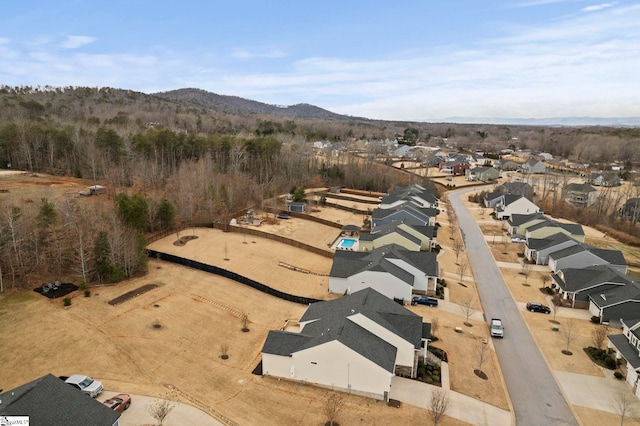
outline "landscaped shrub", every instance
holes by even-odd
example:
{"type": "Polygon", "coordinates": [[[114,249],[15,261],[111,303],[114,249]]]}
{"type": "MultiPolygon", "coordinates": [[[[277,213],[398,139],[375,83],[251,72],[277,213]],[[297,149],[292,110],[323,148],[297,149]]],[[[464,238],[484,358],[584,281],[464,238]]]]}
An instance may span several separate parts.
{"type": "Polygon", "coordinates": [[[623,379],[624,377],[624,376],[620,371],[616,371],[615,373],[614,371],[614,377],[617,379],[623,379]]]}
{"type": "Polygon", "coordinates": [[[607,356],[604,360],[606,367],[610,369],[615,369],[616,367],[616,361],[613,357],[609,356],[607,356]]]}
{"type": "Polygon", "coordinates": [[[429,384],[433,384],[433,381],[431,377],[426,377],[424,381],[429,384]]]}
{"type": "Polygon", "coordinates": [[[91,291],[89,289],[85,289],[84,292],[84,297],[90,297],[91,291]]]}
{"type": "Polygon", "coordinates": [[[63,305],[66,306],[70,306],[71,304],[71,298],[67,297],[66,296],[63,300],[63,305]]]}
{"type": "Polygon", "coordinates": [[[600,349],[592,346],[588,346],[587,350],[593,359],[597,361],[602,361],[607,357],[607,353],[605,349],[600,349]]]}
{"type": "Polygon", "coordinates": [[[591,322],[596,324],[600,323],[600,317],[595,315],[591,317],[591,322]]]}

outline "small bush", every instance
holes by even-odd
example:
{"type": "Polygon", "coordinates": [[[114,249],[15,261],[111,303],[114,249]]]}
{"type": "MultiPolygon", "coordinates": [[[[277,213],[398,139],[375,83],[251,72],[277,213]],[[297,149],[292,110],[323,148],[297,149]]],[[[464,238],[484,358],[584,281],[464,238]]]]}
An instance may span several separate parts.
{"type": "Polygon", "coordinates": [[[600,317],[595,315],[591,317],[591,322],[596,324],[600,323],[600,317]]]}
{"type": "Polygon", "coordinates": [[[624,378],[623,374],[619,371],[615,371],[614,373],[614,377],[617,379],[622,379],[624,378]]]}
{"type": "Polygon", "coordinates": [[[71,298],[67,297],[66,296],[63,300],[63,305],[66,306],[70,306],[71,304],[71,298]]]}
{"type": "Polygon", "coordinates": [[[616,367],[616,361],[613,357],[609,356],[608,356],[604,359],[605,365],[606,367],[610,369],[615,369],[616,367]]]}
{"type": "Polygon", "coordinates": [[[425,380],[425,382],[429,384],[433,384],[433,379],[430,377],[426,377],[425,380]]]}
{"type": "Polygon", "coordinates": [[[437,374],[433,374],[432,377],[433,381],[436,382],[440,382],[440,376],[437,374]]]}
{"type": "Polygon", "coordinates": [[[90,297],[91,293],[92,292],[88,289],[85,289],[84,292],[84,297],[90,297]]]}
{"type": "Polygon", "coordinates": [[[82,290],[86,290],[87,289],[87,285],[86,281],[82,280],[81,280],[78,286],[78,289],[82,290]]]}

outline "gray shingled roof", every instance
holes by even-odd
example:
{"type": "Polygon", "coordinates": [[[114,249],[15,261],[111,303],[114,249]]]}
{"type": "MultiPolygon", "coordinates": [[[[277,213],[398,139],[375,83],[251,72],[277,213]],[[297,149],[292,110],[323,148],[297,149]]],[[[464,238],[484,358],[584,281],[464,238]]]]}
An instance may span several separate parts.
{"type": "Polygon", "coordinates": [[[636,348],[629,343],[628,339],[625,335],[621,334],[617,334],[615,335],[609,335],[608,338],[610,342],[611,342],[627,361],[631,365],[634,370],[640,369],[640,357],[636,348]]]}
{"type": "Polygon", "coordinates": [[[619,250],[601,249],[582,243],[577,242],[579,244],[550,253],[550,257],[556,260],[564,258],[582,252],[588,252],[604,261],[614,265],[628,265],[623,255],[619,250]]]}
{"type": "Polygon", "coordinates": [[[530,214],[512,214],[508,221],[512,226],[518,226],[529,222],[536,219],[541,220],[549,220],[544,214],[540,213],[532,213],[530,214]]]}
{"type": "Polygon", "coordinates": [[[564,233],[560,232],[546,238],[539,239],[535,238],[529,238],[526,243],[528,248],[534,249],[539,251],[545,249],[549,248],[568,241],[574,241],[577,245],[578,241],[568,235],[564,233]]]}
{"type": "Polygon", "coordinates": [[[400,259],[430,276],[437,276],[438,272],[437,253],[431,252],[418,252],[410,251],[396,244],[389,244],[382,247],[377,248],[369,252],[356,252],[340,250],[335,253],[333,260],[333,264],[329,275],[333,277],[345,278],[367,270],[371,270],[388,272],[413,285],[413,275],[394,265],[387,259],[400,259]]]}
{"type": "Polygon", "coordinates": [[[382,204],[392,204],[399,200],[411,201],[414,197],[418,197],[432,204],[438,201],[432,188],[430,187],[424,187],[415,183],[414,185],[400,187],[396,188],[389,192],[389,194],[383,197],[381,201],[382,204]]]}
{"type": "Polygon", "coordinates": [[[119,419],[120,414],[108,408],[98,401],[89,397],[81,391],[71,386],[55,376],[48,374],[0,395],[0,416],[29,416],[30,425],[101,426],[111,426],[119,419]]]}
{"type": "Polygon", "coordinates": [[[599,308],[604,308],[629,301],[633,301],[640,302],[640,283],[634,280],[629,279],[629,283],[621,287],[610,289],[604,292],[589,295],[591,299],[599,308]]]}
{"type": "Polygon", "coordinates": [[[561,279],[558,274],[554,274],[554,279],[561,287],[565,291],[573,292],[585,290],[603,285],[610,284],[624,286],[632,282],[630,278],[618,272],[607,265],[598,265],[582,268],[571,268],[563,269],[562,273],[565,279],[561,279]]]}
{"type": "Polygon", "coordinates": [[[261,352],[284,356],[336,340],[390,372],[394,372],[397,348],[390,344],[351,320],[350,316],[360,314],[412,344],[415,349],[420,349],[423,332],[422,318],[376,291],[368,288],[334,300],[312,303],[299,321],[303,328],[300,336],[282,331],[271,331],[261,352]]]}

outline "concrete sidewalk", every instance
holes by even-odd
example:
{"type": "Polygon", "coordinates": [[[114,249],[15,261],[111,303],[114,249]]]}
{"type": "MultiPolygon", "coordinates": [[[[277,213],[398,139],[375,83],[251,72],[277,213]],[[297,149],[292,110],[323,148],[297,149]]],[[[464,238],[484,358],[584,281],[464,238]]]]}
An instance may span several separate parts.
{"type": "MultiPolygon", "coordinates": [[[[447,416],[462,420],[470,424],[484,426],[499,426],[512,424],[512,416],[510,412],[456,392],[448,390],[448,394],[450,403],[447,416]]],[[[428,409],[431,393],[439,387],[415,380],[395,376],[392,379],[392,384],[390,397],[408,404],[428,409]]]]}
{"type": "MultiPolygon", "coordinates": [[[[223,424],[203,411],[188,404],[172,401],[173,408],[164,420],[163,425],[168,426],[192,425],[205,426],[223,426],[223,424]]],[[[158,422],[148,413],[148,407],[156,401],[163,399],[146,396],[132,394],[128,394],[132,397],[130,408],[123,412],[119,420],[119,426],[126,426],[154,425],[158,422]]],[[[96,399],[101,402],[119,393],[126,393],[128,392],[104,391],[96,399]]]]}

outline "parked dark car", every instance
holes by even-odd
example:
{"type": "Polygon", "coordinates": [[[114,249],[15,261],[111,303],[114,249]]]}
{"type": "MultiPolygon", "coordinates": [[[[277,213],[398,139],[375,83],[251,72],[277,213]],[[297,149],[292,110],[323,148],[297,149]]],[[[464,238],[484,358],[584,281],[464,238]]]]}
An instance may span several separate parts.
{"type": "Polygon", "coordinates": [[[284,211],[280,211],[277,215],[277,218],[282,219],[290,219],[290,215],[289,213],[284,211]]]}
{"type": "Polygon", "coordinates": [[[412,305],[417,305],[417,304],[435,307],[438,306],[438,300],[433,298],[430,298],[425,295],[421,295],[423,296],[414,296],[412,299],[412,305]]]}
{"type": "Polygon", "coordinates": [[[528,302],[526,305],[526,309],[531,312],[538,312],[542,313],[549,314],[551,313],[551,309],[547,306],[536,302],[528,302]]]}

